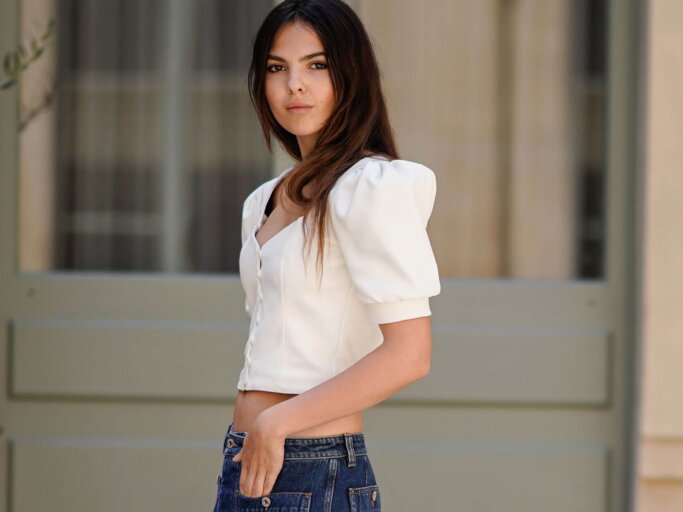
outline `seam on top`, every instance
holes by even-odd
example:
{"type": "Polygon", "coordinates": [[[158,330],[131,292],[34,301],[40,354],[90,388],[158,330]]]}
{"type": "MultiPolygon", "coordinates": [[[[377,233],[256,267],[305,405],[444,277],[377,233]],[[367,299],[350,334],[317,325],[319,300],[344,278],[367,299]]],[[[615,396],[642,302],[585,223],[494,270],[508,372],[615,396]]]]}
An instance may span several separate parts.
{"type": "Polygon", "coordinates": [[[285,274],[284,270],[286,261],[288,257],[290,244],[292,243],[293,238],[290,233],[287,239],[282,252],[282,256],[280,260],[280,267],[279,271],[280,275],[280,285],[282,306],[281,325],[280,353],[279,356],[279,366],[276,380],[278,388],[282,389],[283,379],[284,363],[285,345],[286,305],[285,274]]]}
{"type": "Polygon", "coordinates": [[[333,360],[333,364],[332,371],[334,377],[336,375],[338,356],[339,351],[341,346],[341,342],[345,329],[346,321],[345,323],[349,302],[350,302],[351,292],[353,289],[353,284],[354,283],[350,282],[347,291],[343,310],[340,323],[338,330],[339,332],[338,337],[336,341],[336,346],[334,355],[333,360]]]}

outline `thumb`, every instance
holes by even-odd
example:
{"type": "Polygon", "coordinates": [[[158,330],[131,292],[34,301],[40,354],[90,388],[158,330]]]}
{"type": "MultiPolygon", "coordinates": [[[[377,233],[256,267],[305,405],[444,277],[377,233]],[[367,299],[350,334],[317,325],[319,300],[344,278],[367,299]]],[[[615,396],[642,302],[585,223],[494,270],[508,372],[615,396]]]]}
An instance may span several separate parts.
{"type": "Polygon", "coordinates": [[[238,462],[238,458],[241,458],[242,451],[241,450],[233,457],[233,461],[236,462],[238,462]]]}

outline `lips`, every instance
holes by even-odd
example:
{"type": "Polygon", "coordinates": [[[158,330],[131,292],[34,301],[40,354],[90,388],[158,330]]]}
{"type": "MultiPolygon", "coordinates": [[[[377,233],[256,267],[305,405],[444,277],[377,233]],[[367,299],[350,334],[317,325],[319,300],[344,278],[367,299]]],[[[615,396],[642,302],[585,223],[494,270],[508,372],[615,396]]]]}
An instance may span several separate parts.
{"type": "Polygon", "coordinates": [[[294,102],[286,106],[287,110],[294,111],[303,111],[313,107],[312,106],[312,105],[307,104],[298,102],[294,102]]]}
{"type": "Polygon", "coordinates": [[[309,105],[308,103],[304,103],[300,101],[295,101],[286,106],[287,110],[299,108],[310,108],[314,105],[309,105]]]}

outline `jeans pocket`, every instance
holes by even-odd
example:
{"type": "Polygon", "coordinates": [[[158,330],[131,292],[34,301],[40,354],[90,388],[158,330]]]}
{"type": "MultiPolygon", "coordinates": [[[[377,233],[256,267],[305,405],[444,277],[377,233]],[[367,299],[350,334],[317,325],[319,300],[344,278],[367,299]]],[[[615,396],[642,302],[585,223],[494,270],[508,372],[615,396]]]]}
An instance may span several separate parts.
{"type": "Polygon", "coordinates": [[[217,477],[217,489],[215,502],[213,510],[213,512],[217,512],[219,511],[220,499],[220,495],[222,479],[222,474],[219,473],[217,477]]]}
{"type": "Polygon", "coordinates": [[[347,489],[350,505],[351,512],[381,512],[381,498],[378,484],[359,487],[351,487],[347,489]]]}
{"type": "Polygon", "coordinates": [[[273,492],[265,496],[259,497],[248,497],[236,489],[235,496],[236,512],[310,512],[312,492],[273,492]]]}

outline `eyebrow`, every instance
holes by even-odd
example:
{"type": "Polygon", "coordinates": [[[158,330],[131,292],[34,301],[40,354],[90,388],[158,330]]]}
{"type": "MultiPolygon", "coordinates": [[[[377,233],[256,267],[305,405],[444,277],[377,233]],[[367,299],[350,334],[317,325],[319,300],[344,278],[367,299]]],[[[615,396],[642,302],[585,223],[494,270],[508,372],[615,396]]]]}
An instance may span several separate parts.
{"type": "MultiPolygon", "coordinates": [[[[300,62],[311,59],[318,56],[327,54],[323,51],[322,52],[318,52],[307,55],[299,59],[300,62]]],[[[278,56],[272,55],[268,55],[268,59],[283,62],[288,62],[283,58],[278,56]]]]}

